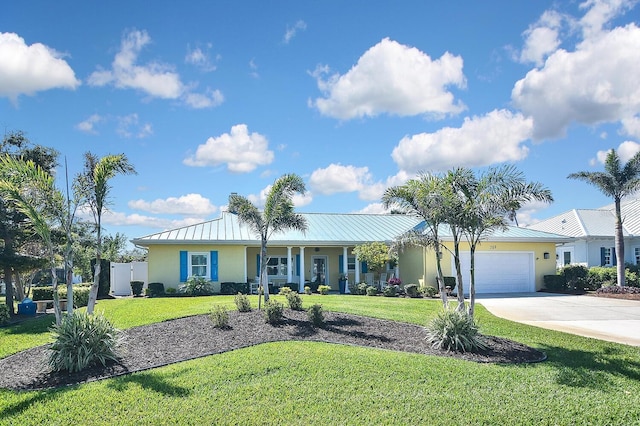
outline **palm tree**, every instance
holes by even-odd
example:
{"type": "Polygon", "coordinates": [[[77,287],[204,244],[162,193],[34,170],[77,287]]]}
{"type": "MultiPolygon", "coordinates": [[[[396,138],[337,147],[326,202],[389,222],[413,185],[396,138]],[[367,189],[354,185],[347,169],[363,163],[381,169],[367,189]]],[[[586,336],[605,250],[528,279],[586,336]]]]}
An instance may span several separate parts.
{"type": "Polygon", "coordinates": [[[611,149],[607,155],[605,162],[605,172],[591,172],[583,171],[570,174],[567,178],[582,180],[596,187],[604,194],[614,199],[615,209],[615,247],[617,258],[621,260],[617,264],[617,286],[625,286],[624,242],[622,229],[623,221],[621,213],[621,201],[623,197],[640,189],[640,152],[636,153],[624,166],[621,166],[619,156],[615,150],[611,149]]]}
{"type": "Polygon", "coordinates": [[[78,178],[78,185],[92,213],[97,234],[96,239],[96,262],[94,272],[94,280],[91,287],[89,299],[87,307],[87,313],[93,314],[94,309],[98,294],[99,283],[101,264],[101,249],[102,239],[101,232],[102,228],[101,223],[102,215],[109,202],[109,195],[111,188],[109,184],[109,180],[119,174],[127,175],[130,174],[136,174],[134,167],[130,164],[125,154],[108,155],[99,159],[88,151],[85,155],[85,161],[83,173],[78,178]]]}
{"type": "Polygon", "coordinates": [[[387,208],[394,204],[401,213],[424,219],[424,225],[427,232],[420,230],[411,230],[398,238],[396,245],[415,245],[433,248],[435,253],[437,273],[436,277],[443,305],[446,309],[448,304],[441,263],[442,254],[441,253],[442,245],[439,232],[440,225],[445,222],[448,216],[446,208],[444,182],[441,176],[429,173],[421,173],[418,178],[407,181],[404,185],[387,188],[382,197],[383,205],[387,208]]]}
{"type": "Polygon", "coordinates": [[[295,213],[292,198],[295,194],[304,194],[306,188],[301,178],[295,174],[286,174],[276,180],[267,195],[264,208],[262,212],[246,197],[235,194],[231,194],[229,198],[229,211],[238,215],[239,220],[247,225],[261,237],[261,250],[259,280],[259,284],[264,290],[264,298],[266,303],[269,299],[267,276],[267,244],[271,236],[275,233],[291,229],[306,231],[307,227],[306,220],[300,215],[295,213]]]}
{"type": "Polygon", "coordinates": [[[54,178],[46,171],[32,161],[26,161],[7,155],[0,157],[0,191],[5,198],[14,202],[17,207],[30,221],[34,231],[42,239],[48,254],[52,277],[52,283],[54,310],[57,325],[61,324],[61,311],[59,301],[56,267],[56,251],[52,233],[55,222],[61,223],[64,216],[64,202],[62,194],[54,185],[54,178]]]}

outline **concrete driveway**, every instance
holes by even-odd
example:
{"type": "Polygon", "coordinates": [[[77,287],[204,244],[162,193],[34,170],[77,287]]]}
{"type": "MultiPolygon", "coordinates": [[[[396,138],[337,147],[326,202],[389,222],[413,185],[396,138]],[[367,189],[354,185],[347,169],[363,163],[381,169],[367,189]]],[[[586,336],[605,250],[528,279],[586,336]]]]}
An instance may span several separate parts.
{"type": "Polygon", "coordinates": [[[627,300],[581,295],[562,295],[546,293],[513,293],[511,294],[499,294],[477,295],[477,302],[481,304],[496,316],[517,322],[588,337],[636,346],[640,346],[640,301],[627,300]]]}

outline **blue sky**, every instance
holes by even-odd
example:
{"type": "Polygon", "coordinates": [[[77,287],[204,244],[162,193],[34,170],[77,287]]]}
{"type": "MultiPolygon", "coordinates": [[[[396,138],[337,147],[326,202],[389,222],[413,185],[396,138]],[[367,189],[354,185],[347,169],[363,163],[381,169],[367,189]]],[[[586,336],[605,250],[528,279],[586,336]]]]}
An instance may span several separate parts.
{"type": "Polygon", "coordinates": [[[624,160],[640,150],[640,14],[635,0],[439,2],[411,1],[123,1],[97,2],[8,0],[0,12],[0,124],[5,132],[22,129],[32,142],[56,148],[68,162],[70,175],[81,171],[84,151],[96,154],[126,153],[139,174],[114,178],[110,213],[104,217],[106,233],[122,232],[131,238],[218,217],[232,191],[248,196],[259,206],[271,183],[286,172],[302,175],[309,193],[296,199],[299,212],[383,212],[379,197],[388,186],[401,184],[421,171],[444,171],[461,165],[475,169],[512,162],[530,179],[550,187],[556,201],[550,205],[526,205],[518,216],[521,226],[575,208],[597,208],[611,202],[594,188],[566,178],[572,171],[601,170],[604,153],[614,147],[624,160]]]}

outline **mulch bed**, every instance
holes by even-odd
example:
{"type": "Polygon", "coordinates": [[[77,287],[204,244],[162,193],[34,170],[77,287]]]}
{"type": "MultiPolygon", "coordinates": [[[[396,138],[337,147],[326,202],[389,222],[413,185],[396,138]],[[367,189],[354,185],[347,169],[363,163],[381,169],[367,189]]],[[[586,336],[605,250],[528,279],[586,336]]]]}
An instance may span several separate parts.
{"type": "Polygon", "coordinates": [[[497,337],[487,336],[488,349],[478,353],[466,353],[450,352],[433,349],[425,339],[426,331],[421,326],[342,313],[324,312],[325,326],[321,328],[312,327],[305,312],[286,310],[284,319],[281,324],[275,326],[265,323],[262,311],[244,313],[229,311],[229,327],[225,329],[215,328],[207,315],[201,315],[166,321],[125,330],[125,342],[119,362],[110,363],[105,367],[97,365],[76,374],[51,372],[46,363],[48,345],[32,348],[0,360],[0,387],[16,390],[32,390],[50,388],[88,382],[158,367],[178,362],[274,341],[315,341],[344,344],[431,355],[451,357],[482,363],[515,363],[538,362],[547,358],[543,352],[513,341],[497,337]]]}

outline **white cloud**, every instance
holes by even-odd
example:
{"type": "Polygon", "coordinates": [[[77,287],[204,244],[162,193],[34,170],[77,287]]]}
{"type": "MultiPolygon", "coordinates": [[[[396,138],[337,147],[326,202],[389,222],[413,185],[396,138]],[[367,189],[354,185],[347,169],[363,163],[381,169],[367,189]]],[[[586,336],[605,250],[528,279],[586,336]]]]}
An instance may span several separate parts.
{"type": "Polygon", "coordinates": [[[550,204],[539,201],[532,201],[523,204],[520,209],[516,213],[517,217],[518,226],[522,227],[526,227],[535,223],[539,221],[539,220],[532,217],[540,214],[540,212],[548,208],[550,204]]]}
{"type": "MultiPolygon", "coordinates": [[[[224,99],[221,93],[217,90],[208,89],[206,93],[202,94],[193,93],[181,80],[180,76],[171,65],[157,62],[151,62],[141,65],[137,63],[138,57],[143,48],[151,43],[151,39],[146,31],[131,31],[123,36],[120,48],[113,61],[111,69],[107,70],[101,69],[92,73],[88,79],[88,83],[93,86],[103,86],[111,84],[120,89],[131,89],[138,90],[152,97],[167,99],[181,100],[192,108],[204,108],[218,106],[224,99]]],[[[190,60],[198,60],[198,54],[190,60]]]]}
{"type": "MultiPolygon", "coordinates": [[[[261,190],[259,194],[250,194],[246,198],[259,208],[263,208],[266,201],[267,196],[273,185],[271,184],[261,190]]],[[[303,194],[294,194],[292,199],[294,206],[298,208],[309,204],[313,201],[313,196],[311,192],[308,191],[303,194]]]]}
{"type": "Polygon", "coordinates": [[[224,97],[219,90],[206,89],[208,90],[204,93],[189,93],[185,94],[184,99],[185,103],[192,108],[196,109],[200,109],[218,106],[224,102],[224,97]]]}
{"type": "Polygon", "coordinates": [[[373,203],[366,206],[362,209],[358,211],[357,211],[353,213],[368,214],[383,214],[391,212],[388,208],[387,210],[382,203],[373,203]]]}
{"type": "Polygon", "coordinates": [[[562,22],[562,16],[558,13],[554,11],[545,11],[540,19],[534,25],[530,26],[524,34],[525,40],[525,44],[518,59],[521,63],[533,63],[538,66],[542,64],[548,54],[556,50],[560,46],[559,32],[562,22]]]}
{"type": "Polygon", "coordinates": [[[127,138],[136,138],[140,139],[145,138],[153,134],[152,124],[148,123],[140,123],[138,115],[134,113],[124,116],[119,116],[115,118],[117,122],[116,133],[122,137],[127,138]]]}
{"type": "Polygon", "coordinates": [[[104,117],[103,117],[98,114],[93,114],[85,120],[77,124],[75,128],[85,133],[92,134],[99,134],[95,129],[96,125],[104,121],[104,117]]]}
{"type": "Polygon", "coordinates": [[[579,43],[573,53],[560,48],[549,57],[543,68],[531,70],[525,77],[517,82],[512,91],[512,103],[534,119],[534,135],[536,139],[563,137],[568,126],[574,122],[590,125],[606,122],[614,122],[632,117],[640,112],[640,85],[637,77],[640,73],[640,29],[634,23],[623,27],[618,27],[608,32],[600,33],[598,37],[589,38],[579,43]]]}
{"type": "Polygon", "coordinates": [[[296,35],[298,31],[302,31],[306,30],[307,26],[307,25],[303,20],[299,20],[292,26],[287,26],[287,28],[283,39],[285,44],[288,44],[291,40],[296,35]]]}
{"type": "Polygon", "coordinates": [[[210,200],[199,194],[192,193],[178,197],[171,197],[164,199],[157,199],[153,201],[146,201],[141,199],[137,200],[133,200],[128,203],[129,208],[140,210],[155,214],[174,214],[187,215],[199,217],[205,217],[210,215],[218,210],[216,206],[211,203],[210,200]]]}
{"type": "Polygon", "coordinates": [[[177,219],[169,219],[137,214],[127,214],[120,212],[106,211],[102,217],[102,221],[103,225],[123,226],[141,226],[149,228],[156,228],[162,230],[173,229],[196,224],[201,223],[202,219],[201,217],[177,219]]]}
{"type": "Polygon", "coordinates": [[[14,33],[0,33],[0,96],[6,97],[15,103],[20,95],[33,95],[37,92],[57,88],[74,89],[81,84],[76,78],[73,70],[57,51],[40,43],[35,43],[27,46],[24,39],[14,33]]]}
{"type": "Polygon", "coordinates": [[[453,94],[446,88],[451,85],[461,88],[465,87],[466,81],[462,71],[463,61],[461,57],[446,53],[436,60],[432,60],[429,56],[416,48],[407,46],[385,38],[362,55],[356,64],[344,75],[331,75],[327,81],[322,78],[328,71],[328,67],[320,67],[310,74],[317,79],[318,88],[323,92],[325,97],[310,102],[324,115],[344,120],[368,116],[376,116],[384,113],[402,116],[410,116],[423,114],[437,116],[460,113],[465,107],[461,102],[455,100],[453,94]]]}
{"type": "Polygon", "coordinates": [[[340,164],[332,164],[325,168],[315,170],[311,175],[309,181],[309,185],[312,191],[325,195],[329,195],[337,193],[360,191],[366,184],[370,182],[372,177],[367,167],[344,166],[340,164]]]}
{"type": "MultiPolygon", "coordinates": [[[[187,46],[187,53],[185,57],[185,61],[186,63],[194,65],[204,72],[211,72],[217,69],[215,62],[211,59],[209,51],[212,47],[211,44],[207,44],[205,51],[200,47],[196,47],[194,50],[187,46]]],[[[219,55],[215,59],[219,61],[220,57],[219,55]]]]}
{"type": "MultiPolygon", "coordinates": [[[[625,163],[633,157],[636,153],[640,152],[640,144],[632,141],[625,141],[620,144],[616,150],[620,159],[622,163],[625,163]]],[[[599,162],[599,163],[604,164],[607,156],[610,150],[603,150],[597,152],[595,159],[591,160],[590,164],[594,165],[599,162]]]]}
{"type": "Polygon", "coordinates": [[[254,171],[258,166],[270,164],[274,158],[274,152],[268,149],[268,141],[266,137],[258,133],[249,133],[247,124],[239,124],[232,127],[230,133],[225,133],[217,137],[211,137],[203,144],[198,146],[195,154],[188,157],[182,162],[189,166],[215,166],[226,163],[229,171],[242,173],[254,171]]]}
{"type": "Polygon", "coordinates": [[[636,116],[622,119],[622,124],[624,133],[630,136],[640,139],[640,117],[636,116]]]}
{"type": "Polygon", "coordinates": [[[522,143],[530,138],[532,129],[532,120],[520,114],[514,114],[506,110],[495,110],[481,117],[465,118],[464,122],[460,128],[445,127],[434,133],[423,133],[403,138],[392,152],[392,157],[401,170],[410,173],[425,171],[443,171],[457,166],[478,167],[508,161],[517,161],[526,157],[529,149],[522,143]]]}
{"type": "Polygon", "coordinates": [[[583,35],[585,39],[599,36],[605,25],[615,18],[633,7],[638,0],[587,0],[580,4],[580,8],[588,10],[580,20],[580,26],[582,27],[583,35]]]}

